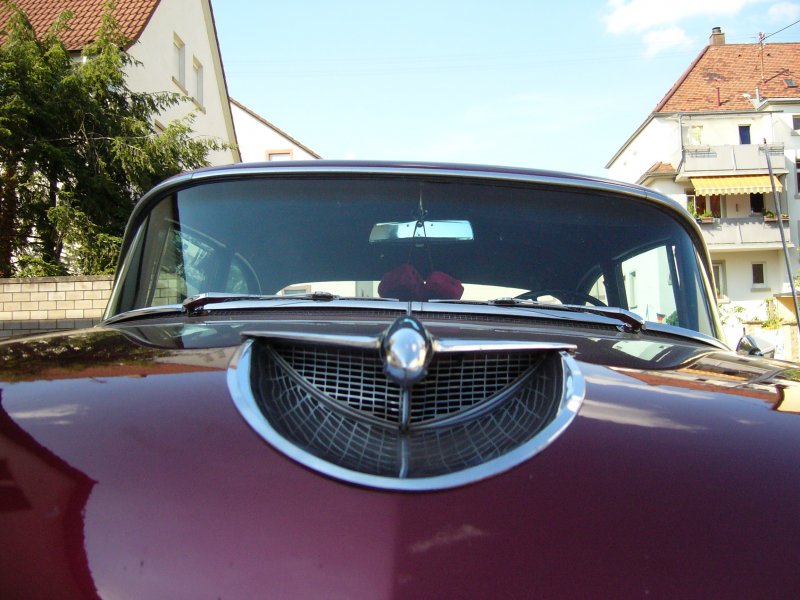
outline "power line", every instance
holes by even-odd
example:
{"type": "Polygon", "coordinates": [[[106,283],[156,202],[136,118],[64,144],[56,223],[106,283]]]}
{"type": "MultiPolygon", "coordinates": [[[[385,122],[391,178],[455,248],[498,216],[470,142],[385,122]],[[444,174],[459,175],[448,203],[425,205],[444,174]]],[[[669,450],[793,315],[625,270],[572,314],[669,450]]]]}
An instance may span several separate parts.
{"type": "Polygon", "coordinates": [[[799,23],[800,23],[800,20],[798,20],[775,32],[765,35],[760,38],[761,42],[762,42],[770,37],[771,37],[799,23]]]}

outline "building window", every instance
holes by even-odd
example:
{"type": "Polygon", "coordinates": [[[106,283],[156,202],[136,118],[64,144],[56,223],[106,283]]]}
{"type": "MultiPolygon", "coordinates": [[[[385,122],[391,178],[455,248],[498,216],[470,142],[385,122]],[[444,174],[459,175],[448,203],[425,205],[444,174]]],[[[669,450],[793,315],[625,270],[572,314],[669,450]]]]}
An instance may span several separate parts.
{"type": "Polygon", "coordinates": [[[749,195],[750,199],[750,207],[751,213],[763,213],[764,209],[764,193],[752,193],[749,195]]]}
{"type": "Polygon", "coordinates": [[[313,292],[312,285],[308,284],[300,284],[288,286],[279,291],[278,295],[288,296],[297,295],[301,295],[311,293],[313,292]]]}
{"type": "Polygon", "coordinates": [[[723,205],[720,195],[714,195],[710,196],[695,196],[694,203],[694,208],[696,216],[701,216],[710,214],[716,218],[722,217],[722,209],[723,205]]]}
{"type": "Polygon", "coordinates": [[[702,145],[702,133],[703,127],[700,125],[694,125],[689,128],[689,145],[702,145]]]}
{"type": "Polygon", "coordinates": [[[185,45],[179,37],[174,33],[173,44],[173,81],[177,82],[185,91],[186,83],[186,68],[185,45]]]}
{"type": "Polygon", "coordinates": [[[273,151],[266,151],[266,157],[268,161],[283,161],[292,160],[293,155],[291,150],[277,150],[273,151]]]}
{"type": "Polygon", "coordinates": [[[750,125],[738,125],[740,144],[749,145],[751,142],[750,125]]]}
{"type": "Polygon", "coordinates": [[[796,193],[800,195],[800,159],[797,159],[796,162],[795,166],[796,172],[796,193]]]}
{"type": "Polygon", "coordinates": [[[204,102],[203,89],[203,65],[195,58],[193,58],[194,89],[194,99],[198,105],[202,106],[204,102]]]}
{"type": "Polygon", "coordinates": [[[800,115],[792,115],[793,129],[796,130],[800,130],[800,115]]]}
{"type": "Polygon", "coordinates": [[[765,270],[765,263],[752,263],[752,283],[753,287],[766,287],[765,270]]]}
{"type": "Polygon", "coordinates": [[[632,271],[624,275],[624,282],[628,305],[631,310],[637,308],[637,299],[636,295],[637,289],[637,275],[636,271],[632,271]]]}
{"type": "Polygon", "coordinates": [[[721,298],[727,295],[726,285],[725,262],[719,262],[717,263],[712,263],[715,293],[717,298],[721,298]]]}

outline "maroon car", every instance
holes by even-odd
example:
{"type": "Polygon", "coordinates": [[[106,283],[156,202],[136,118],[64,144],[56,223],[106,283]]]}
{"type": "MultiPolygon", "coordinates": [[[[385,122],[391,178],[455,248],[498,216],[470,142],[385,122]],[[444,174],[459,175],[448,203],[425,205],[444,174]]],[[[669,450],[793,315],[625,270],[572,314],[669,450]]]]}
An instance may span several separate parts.
{"type": "Polygon", "coordinates": [[[723,342],[710,283],[711,265],[697,225],[678,204],[645,188],[595,179],[529,170],[449,165],[317,162],[212,168],[172,178],[143,197],[132,214],[106,319],[96,328],[19,339],[0,344],[0,598],[214,599],[261,598],[800,598],[800,370],[792,364],[732,352],[723,342]]]}

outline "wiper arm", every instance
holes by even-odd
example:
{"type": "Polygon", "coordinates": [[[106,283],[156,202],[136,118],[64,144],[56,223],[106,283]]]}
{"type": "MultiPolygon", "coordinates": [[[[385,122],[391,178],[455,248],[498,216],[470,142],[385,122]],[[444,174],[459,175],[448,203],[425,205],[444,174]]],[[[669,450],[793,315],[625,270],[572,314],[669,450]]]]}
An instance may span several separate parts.
{"type": "Polygon", "coordinates": [[[196,295],[186,298],[182,304],[182,311],[189,315],[195,315],[202,311],[202,309],[211,304],[223,303],[241,301],[300,300],[325,301],[330,301],[339,299],[340,297],[331,293],[322,291],[303,294],[293,294],[289,296],[279,295],[235,294],[231,294],[215,292],[209,292],[196,295]]]}
{"type": "Polygon", "coordinates": [[[489,301],[490,304],[500,306],[527,306],[572,312],[579,312],[611,317],[622,322],[625,329],[631,332],[636,333],[646,328],[644,319],[632,312],[618,307],[595,306],[568,304],[554,304],[539,302],[527,299],[520,299],[505,297],[489,301]]]}
{"type": "Polygon", "coordinates": [[[504,307],[533,308],[578,313],[594,314],[611,318],[621,322],[625,331],[635,333],[645,329],[645,321],[633,312],[615,307],[574,305],[570,304],[554,304],[534,301],[529,299],[522,299],[507,297],[484,301],[474,300],[458,300],[436,299],[429,300],[429,302],[454,303],[497,306],[504,307]]]}
{"type": "Polygon", "coordinates": [[[328,302],[340,300],[349,301],[375,301],[398,302],[398,299],[388,298],[359,297],[341,296],[324,291],[317,291],[303,294],[279,295],[239,294],[231,294],[215,292],[210,292],[191,296],[182,302],[182,312],[190,316],[199,315],[207,305],[241,301],[251,301],[255,302],[266,301],[286,301],[309,300],[315,302],[328,302]]]}

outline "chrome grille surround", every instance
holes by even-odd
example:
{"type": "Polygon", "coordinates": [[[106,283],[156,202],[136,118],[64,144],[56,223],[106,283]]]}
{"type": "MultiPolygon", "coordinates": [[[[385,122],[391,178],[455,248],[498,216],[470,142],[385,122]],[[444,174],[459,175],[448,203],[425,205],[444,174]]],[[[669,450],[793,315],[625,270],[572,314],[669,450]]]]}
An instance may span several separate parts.
{"type": "Polygon", "coordinates": [[[553,345],[522,345],[521,349],[474,346],[476,351],[450,351],[440,344],[424,379],[411,388],[411,420],[407,429],[397,425],[402,388],[386,377],[378,348],[337,346],[333,339],[319,345],[275,337],[247,340],[228,371],[229,390],[246,421],[274,447],[301,463],[334,478],[371,487],[400,490],[434,490],[459,486],[505,471],[541,451],[560,434],[573,419],[583,399],[583,380],[574,360],[563,349],[553,345]]]}

